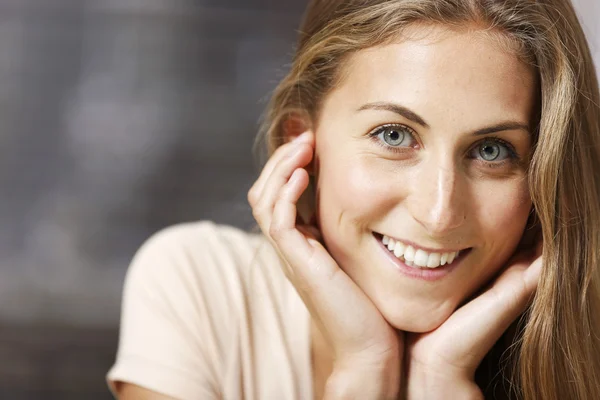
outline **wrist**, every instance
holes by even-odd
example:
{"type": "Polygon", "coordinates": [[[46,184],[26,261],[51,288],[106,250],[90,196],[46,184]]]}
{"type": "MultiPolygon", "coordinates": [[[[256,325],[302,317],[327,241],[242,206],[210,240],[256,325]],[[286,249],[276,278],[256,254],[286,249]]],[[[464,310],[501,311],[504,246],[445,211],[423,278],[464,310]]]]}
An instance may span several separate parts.
{"type": "Polygon", "coordinates": [[[484,397],[480,389],[473,379],[466,376],[455,376],[449,375],[432,370],[427,370],[422,369],[418,370],[410,371],[406,384],[406,400],[432,399],[430,400],[446,399],[450,398],[460,400],[483,400],[484,397]]]}
{"type": "Polygon", "coordinates": [[[346,362],[341,365],[338,363],[329,377],[326,382],[324,400],[349,400],[353,399],[378,400],[384,399],[389,400],[395,400],[399,399],[400,389],[401,383],[400,362],[392,360],[383,360],[375,364],[370,362],[350,363],[346,362]]]}

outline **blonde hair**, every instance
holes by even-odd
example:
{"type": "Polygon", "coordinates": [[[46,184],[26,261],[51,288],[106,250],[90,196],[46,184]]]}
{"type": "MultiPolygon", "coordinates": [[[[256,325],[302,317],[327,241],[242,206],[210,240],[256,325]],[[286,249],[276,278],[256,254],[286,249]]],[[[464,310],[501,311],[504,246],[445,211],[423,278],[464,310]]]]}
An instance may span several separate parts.
{"type": "MultiPolygon", "coordinates": [[[[310,3],[301,30],[297,49],[290,71],[275,90],[265,115],[262,134],[268,145],[269,153],[283,143],[285,122],[300,116],[307,124],[316,124],[323,99],[340,80],[342,60],[355,52],[395,40],[406,26],[417,23],[441,24],[456,29],[475,26],[505,37],[521,58],[536,70],[539,85],[537,123],[534,148],[529,170],[530,192],[543,237],[544,266],[538,289],[529,309],[522,319],[524,326],[502,351],[513,347],[514,377],[510,390],[521,399],[600,399],[600,340],[598,336],[600,313],[599,253],[600,249],[600,140],[598,83],[586,39],[569,0],[315,0],[310,3]]],[[[479,385],[488,395],[496,397],[488,379],[479,385]]],[[[503,367],[499,357],[494,366],[496,376],[503,367]]]]}

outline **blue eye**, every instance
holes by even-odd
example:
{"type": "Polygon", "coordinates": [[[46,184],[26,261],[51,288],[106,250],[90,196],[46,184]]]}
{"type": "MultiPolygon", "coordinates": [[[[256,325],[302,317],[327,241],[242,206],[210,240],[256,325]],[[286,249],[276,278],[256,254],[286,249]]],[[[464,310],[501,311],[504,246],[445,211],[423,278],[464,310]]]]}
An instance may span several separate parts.
{"type": "Polygon", "coordinates": [[[503,161],[507,159],[513,159],[517,158],[516,153],[510,145],[497,139],[486,139],[474,147],[471,154],[473,158],[478,158],[486,162],[496,162],[503,161]]]}
{"type": "Polygon", "coordinates": [[[371,137],[376,137],[380,142],[381,144],[385,143],[385,145],[392,147],[409,147],[413,145],[414,141],[413,135],[411,130],[405,126],[399,125],[387,125],[378,128],[371,133],[371,137]]]}

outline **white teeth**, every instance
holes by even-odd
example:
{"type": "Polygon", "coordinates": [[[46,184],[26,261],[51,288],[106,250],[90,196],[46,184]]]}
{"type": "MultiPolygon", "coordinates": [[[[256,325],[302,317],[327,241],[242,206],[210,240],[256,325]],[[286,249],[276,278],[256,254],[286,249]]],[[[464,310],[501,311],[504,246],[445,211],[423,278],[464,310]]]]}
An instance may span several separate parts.
{"type": "Polygon", "coordinates": [[[394,251],[395,244],[395,240],[390,238],[387,246],[390,251],[394,251]]]}
{"type": "Polygon", "coordinates": [[[406,247],[403,243],[399,242],[396,242],[394,249],[394,255],[399,258],[404,255],[404,254],[406,247]]]}
{"type": "Polygon", "coordinates": [[[426,267],[428,263],[428,259],[429,257],[427,253],[424,251],[419,249],[415,252],[414,261],[414,262],[417,266],[422,267],[426,267]]]}
{"type": "Polygon", "coordinates": [[[420,249],[416,249],[410,245],[406,245],[403,243],[387,236],[383,235],[382,242],[397,258],[402,259],[408,267],[421,268],[425,267],[430,268],[436,268],[447,264],[451,264],[459,255],[461,251],[444,253],[429,253],[420,249]]]}
{"type": "Polygon", "coordinates": [[[443,253],[441,256],[440,261],[440,265],[444,266],[447,262],[449,253],[443,253]]]}
{"type": "Polygon", "coordinates": [[[456,253],[454,252],[450,253],[449,254],[447,263],[450,264],[452,263],[456,255],[456,253]]]}
{"type": "Polygon", "coordinates": [[[431,253],[429,256],[427,264],[428,269],[429,268],[434,268],[440,266],[440,259],[441,257],[439,253],[431,253]]]}
{"type": "Polygon", "coordinates": [[[415,253],[415,249],[411,246],[409,244],[405,250],[405,251],[404,257],[406,261],[414,262],[415,253]]]}

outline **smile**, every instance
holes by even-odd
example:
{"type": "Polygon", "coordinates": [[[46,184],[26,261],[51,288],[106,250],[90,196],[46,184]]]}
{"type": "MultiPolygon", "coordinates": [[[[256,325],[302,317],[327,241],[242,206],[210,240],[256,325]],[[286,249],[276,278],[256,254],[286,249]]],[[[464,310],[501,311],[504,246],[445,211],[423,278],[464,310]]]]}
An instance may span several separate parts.
{"type": "Polygon", "coordinates": [[[402,260],[407,265],[411,267],[428,268],[437,268],[441,266],[452,264],[455,259],[460,255],[460,250],[447,252],[435,252],[427,251],[421,248],[414,247],[399,240],[383,235],[382,238],[382,242],[388,249],[392,253],[398,258],[402,260]]]}
{"type": "Polygon", "coordinates": [[[440,279],[445,276],[458,266],[461,262],[470,252],[473,248],[455,249],[441,249],[423,248],[413,243],[408,243],[404,241],[381,234],[373,232],[374,236],[377,240],[381,248],[386,254],[388,259],[402,272],[409,277],[427,280],[430,281],[440,279]]]}

